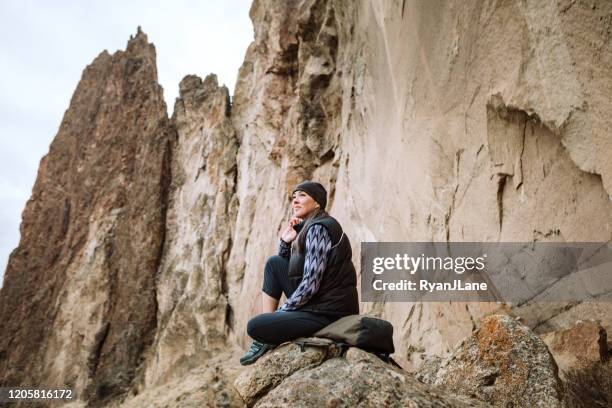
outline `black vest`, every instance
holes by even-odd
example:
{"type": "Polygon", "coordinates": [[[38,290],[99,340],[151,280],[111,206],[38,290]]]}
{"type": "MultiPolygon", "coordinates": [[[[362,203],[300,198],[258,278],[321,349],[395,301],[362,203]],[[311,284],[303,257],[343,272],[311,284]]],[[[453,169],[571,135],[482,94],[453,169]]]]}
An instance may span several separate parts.
{"type": "MultiPolygon", "coordinates": [[[[332,248],[328,255],[327,264],[320,287],[308,302],[298,309],[302,311],[322,312],[340,315],[359,314],[359,304],[356,283],[356,272],[352,260],[352,249],[347,235],[343,233],[342,227],[333,217],[329,216],[315,220],[309,227],[319,224],[326,228],[331,238],[332,248]]],[[[288,275],[293,284],[296,288],[303,276],[305,255],[296,250],[292,250],[288,275]]]]}

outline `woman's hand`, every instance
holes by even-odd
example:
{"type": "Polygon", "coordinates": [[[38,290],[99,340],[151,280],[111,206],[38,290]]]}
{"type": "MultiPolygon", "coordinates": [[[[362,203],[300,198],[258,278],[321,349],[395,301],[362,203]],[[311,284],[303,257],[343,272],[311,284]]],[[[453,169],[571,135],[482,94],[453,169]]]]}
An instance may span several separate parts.
{"type": "Polygon", "coordinates": [[[289,243],[291,243],[297,236],[297,231],[292,227],[302,222],[304,220],[296,217],[292,217],[294,218],[291,218],[286,228],[281,234],[281,238],[284,242],[289,243]]]}

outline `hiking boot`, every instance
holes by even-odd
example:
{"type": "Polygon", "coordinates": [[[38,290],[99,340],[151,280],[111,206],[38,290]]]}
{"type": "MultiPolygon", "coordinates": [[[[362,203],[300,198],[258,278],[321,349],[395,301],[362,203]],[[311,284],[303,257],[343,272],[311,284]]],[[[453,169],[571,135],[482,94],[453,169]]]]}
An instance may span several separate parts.
{"type": "Polygon", "coordinates": [[[254,340],[251,345],[249,350],[240,360],[240,365],[248,365],[253,363],[262,356],[268,351],[274,349],[276,346],[260,342],[254,340]]]}

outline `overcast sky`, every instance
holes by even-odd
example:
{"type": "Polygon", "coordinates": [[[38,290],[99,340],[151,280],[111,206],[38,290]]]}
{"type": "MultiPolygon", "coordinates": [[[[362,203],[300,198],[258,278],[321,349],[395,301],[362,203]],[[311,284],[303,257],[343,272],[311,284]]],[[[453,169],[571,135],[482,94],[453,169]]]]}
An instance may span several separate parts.
{"type": "Polygon", "coordinates": [[[1,286],[9,254],[18,244],[21,213],[33,187],[40,159],[48,150],[84,68],[101,52],[106,49],[111,53],[125,48],[130,35],[134,35],[139,24],[156,47],[158,74],[171,115],[180,80],[187,74],[196,74],[203,78],[211,72],[233,92],[235,80],[248,45],[254,36],[248,12],[252,0],[177,0],[171,1],[139,0],[135,1],[1,0],[0,5],[0,135],[0,282],[1,286]]]}

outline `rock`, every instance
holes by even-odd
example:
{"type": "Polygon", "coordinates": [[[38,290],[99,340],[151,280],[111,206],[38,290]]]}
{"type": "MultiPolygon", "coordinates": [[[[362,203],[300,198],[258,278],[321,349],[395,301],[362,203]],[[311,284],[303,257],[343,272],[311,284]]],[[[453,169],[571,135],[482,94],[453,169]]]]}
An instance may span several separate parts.
{"type": "Polygon", "coordinates": [[[434,375],[431,365],[426,365],[426,369],[418,378],[457,394],[475,396],[489,402],[496,407],[516,406],[551,407],[564,407],[562,388],[556,365],[545,344],[530,330],[509,316],[501,315],[493,315],[484,319],[481,327],[461,343],[453,353],[442,361],[434,375]]]}
{"type": "MultiPolygon", "coordinates": [[[[438,8],[429,2],[305,0],[293,1],[256,0],[250,10],[255,35],[240,69],[232,101],[214,77],[187,76],[179,85],[181,96],[169,121],[156,75],[154,49],[140,29],[124,51],[102,54],[85,70],[48,155],[42,159],[35,187],[23,214],[20,245],[11,255],[0,294],[0,385],[35,384],[73,386],[88,403],[99,403],[129,390],[144,394],[204,366],[221,349],[247,345],[246,322],[260,310],[264,260],[276,251],[277,231],[290,215],[287,199],[292,187],[306,177],[321,181],[329,191],[328,209],[351,239],[355,266],[360,264],[360,242],[438,241],[539,242],[609,242],[612,238],[612,182],[610,93],[612,2],[599,2],[595,9],[581,1],[453,2],[438,8]]],[[[393,323],[397,357],[415,369],[427,355],[443,357],[476,328],[479,318],[508,307],[538,333],[567,329],[576,319],[597,318],[605,329],[612,327],[611,302],[577,300],[558,304],[529,302],[521,308],[493,303],[363,303],[361,312],[375,314],[393,323]]],[[[539,383],[536,395],[554,402],[558,384],[553,380],[539,383]]],[[[498,391],[482,382],[514,380],[483,368],[480,391],[498,391]]],[[[540,345],[526,334],[516,343],[517,354],[534,359],[520,344],[540,345]]],[[[549,359],[541,357],[542,368],[532,368],[546,379],[553,370],[549,359]]],[[[516,362],[509,342],[505,361],[516,362]]],[[[502,324],[499,333],[517,334],[502,324]]],[[[524,380],[520,364],[516,364],[518,380],[524,380]]]]}
{"type": "Polygon", "coordinates": [[[276,349],[266,354],[255,363],[247,367],[243,373],[239,376],[234,385],[246,403],[250,406],[259,398],[295,372],[299,370],[318,365],[327,358],[324,350],[312,347],[308,347],[302,352],[299,346],[293,343],[287,343],[280,346],[276,349]]]}
{"type": "Polygon", "coordinates": [[[565,396],[568,406],[577,408],[588,407],[607,407],[612,399],[612,362],[609,357],[609,351],[607,343],[607,333],[598,321],[578,321],[570,328],[551,332],[539,335],[547,345],[559,368],[560,377],[563,381],[565,396]]]}
{"type": "Polygon", "coordinates": [[[155,48],[139,28],[137,35],[128,42],[127,49],[110,55],[104,51],[85,70],[47,155],[42,159],[32,195],[23,213],[20,244],[9,259],[4,285],[0,291],[0,319],[3,323],[0,338],[0,386],[30,385],[73,388],[79,397],[94,402],[127,391],[140,371],[144,353],[153,342],[157,324],[156,273],[162,257],[169,186],[171,178],[170,161],[175,133],[168,120],[162,90],[157,81],[155,48]]]}
{"type": "Polygon", "coordinates": [[[219,353],[199,366],[181,375],[176,376],[163,384],[148,387],[136,395],[130,394],[127,398],[113,401],[105,407],[112,408],[137,408],[141,407],[160,408],[172,408],[176,407],[187,408],[211,407],[218,408],[241,408],[245,406],[244,402],[232,385],[240,369],[238,364],[239,356],[236,350],[230,350],[219,353]]]}
{"type": "Polygon", "coordinates": [[[608,357],[607,340],[607,336],[606,332],[599,322],[591,321],[579,321],[572,327],[568,329],[547,333],[540,336],[553,356],[560,370],[561,375],[570,370],[579,370],[594,363],[601,363],[606,361],[608,357]]]}
{"type": "Polygon", "coordinates": [[[415,372],[415,376],[418,380],[423,382],[427,384],[433,384],[436,380],[436,376],[441,367],[441,366],[444,361],[442,357],[437,356],[433,355],[435,356],[430,356],[424,359],[417,372],[415,372]]]}
{"type": "MultiPolygon", "coordinates": [[[[245,322],[259,311],[262,270],[266,257],[275,252],[275,228],[290,216],[285,200],[292,186],[302,178],[316,178],[328,186],[330,213],[340,221],[353,244],[354,264],[360,261],[359,242],[441,241],[542,242],[609,242],[612,238],[612,161],[607,159],[612,146],[605,136],[612,125],[608,95],[612,90],[609,45],[600,52],[595,44],[608,44],[606,31],[594,27],[608,27],[612,3],[593,10],[577,3],[549,2],[540,7],[538,1],[458,4],[443,7],[411,2],[271,1],[257,0],[251,9],[255,37],[239,73],[231,116],[240,141],[236,197],[240,203],[228,266],[229,303],[235,312],[235,331],[239,344],[246,348],[245,322]]],[[[444,355],[473,330],[473,323],[499,306],[485,303],[421,304],[363,304],[362,313],[376,313],[395,324],[397,354],[417,368],[423,355],[444,355]]],[[[612,323],[610,308],[597,306],[606,302],[577,302],[553,308],[541,303],[519,313],[532,329],[554,324],[554,330],[577,318],[597,318],[607,329],[612,323]]]]}
{"type": "Polygon", "coordinates": [[[185,77],[180,84],[180,94],[176,101],[172,120],[177,132],[177,139],[172,156],[172,181],[169,195],[163,256],[157,277],[158,287],[157,296],[159,325],[155,335],[156,339],[152,352],[155,358],[148,360],[145,369],[145,387],[155,386],[164,383],[205,364],[211,355],[227,348],[228,323],[232,318],[232,310],[228,307],[227,294],[228,283],[225,276],[236,214],[237,203],[235,199],[236,157],[238,146],[235,132],[230,120],[230,104],[228,89],[218,85],[216,76],[211,74],[203,80],[193,75],[185,77]]]}
{"type": "Polygon", "coordinates": [[[290,343],[270,352],[241,375],[235,383],[236,388],[248,405],[260,408],[284,406],[299,407],[453,407],[484,407],[489,405],[476,400],[450,394],[440,389],[422,384],[406,372],[382,361],[378,357],[357,348],[350,348],[344,357],[327,355],[318,348],[308,347],[302,353],[297,345],[290,343]]]}

